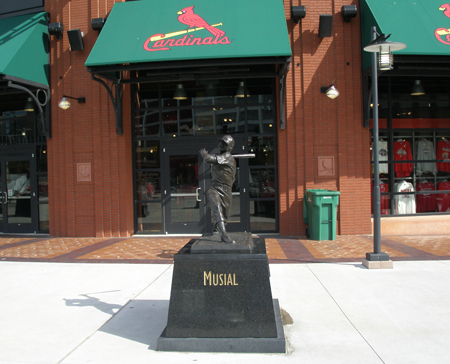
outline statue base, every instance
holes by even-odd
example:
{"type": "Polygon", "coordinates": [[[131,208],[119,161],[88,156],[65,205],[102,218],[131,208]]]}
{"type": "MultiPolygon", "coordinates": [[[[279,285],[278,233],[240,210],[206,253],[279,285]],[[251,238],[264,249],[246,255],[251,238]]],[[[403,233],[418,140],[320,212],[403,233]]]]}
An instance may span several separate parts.
{"type": "Polygon", "coordinates": [[[220,233],[216,233],[212,234],[205,234],[193,243],[190,249],[191,254],[199,254],[222,253],[251,253],[253,246],[253,241],[251,233],[231,233],[227,234],[235,241],[235,244],[230,244],[222,242],[220,233]]]}
{"type": "Polygon", "coordinates": [[[192,240],[181,249],[174,257],[174,268],[167,326],[158,341],[157,350],[164,351],[272,353],[284,353],[286,349],[282,322],[278,301],[272,299],[269,268],[264,238],[252,238],[250,233],[242,233],[237,241],[243,244],[227,244],[220,242],[220,235],[216,235],[219,241],[211,240],[211,235],[192,240]],[[251,243],[247,243],[250,237],[251,243]]]}

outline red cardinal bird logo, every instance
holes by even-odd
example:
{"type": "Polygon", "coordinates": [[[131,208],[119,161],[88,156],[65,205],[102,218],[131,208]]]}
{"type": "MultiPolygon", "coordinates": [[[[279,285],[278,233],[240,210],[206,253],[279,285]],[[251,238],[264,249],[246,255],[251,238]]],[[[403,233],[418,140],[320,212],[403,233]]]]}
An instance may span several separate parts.
{"type": "MultiPolygon", "coordinates": [[[[439,28],[435,30],[435,35],[438,41],[444,44],[449,45],[450,45],[450,29],[444,28],[439,28]]],[[[450,18],[450,4],[448,3],[440,6],[438,10],[443,11],[444,15],[450,18]]]]}
{"type": "Polygon", "coordinates": [[[224,36],[225,32],[208,24],[203,18],[193,12],[194,5],[183,9],[176,14],[180,14],[177,20],[184,24],[189,25],[190,28],[195,27],[203,27],[209,31],[214,37],[218,38],[224,36]]]}
{"type": "Polygon", "coordinates": [[[208,45],[219,44],[230,44],[231,42],[225,34],[227,34],[222,30],[216,27],[224,25],[221,23],[211,25],[205,21],[202,17],[193,12],[194,6],[190,6],[178,12],[178,21],[183,24],[190,25],[188,29],[173,32],[165,34],[155,34],[148,38],[142,47],[147,51],[171,50],[169,47],[178,46],[208,45]],[[213,37],[200,38],[193,35],[186,35],[189,33],[198,31],[207,29],[213,37]],[[180,35],[184,35],[184,37],[177,39],[169,39],[180,35]],[[155,43],[151,47],[150,45],[151,41],[155,43]]]}
{"type": "Polygon", "coordinates": [[[444,12],[444,16],[445,15],[450,18],[450,4],[446,3],[448,4],[444,4],[440,6],[439,10],[444,12]]]}

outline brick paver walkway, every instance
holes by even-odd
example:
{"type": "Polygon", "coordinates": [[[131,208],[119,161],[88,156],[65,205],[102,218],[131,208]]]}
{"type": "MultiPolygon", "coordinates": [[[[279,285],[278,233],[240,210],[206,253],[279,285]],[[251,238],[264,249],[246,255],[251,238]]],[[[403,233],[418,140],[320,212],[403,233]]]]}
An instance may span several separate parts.
{"type": "MultiPolygon", "coordinates": [[[[127,238],[60,238],[32,236],[22,237],[0,236],[0,261],[80,262],[129,263],[169,263],[173,261],[173,255],[191,239],[191,237],[143,237],[135,236],[127,238]]],[[[303,237],[283,237],[277,236],[265,237],[267,253],[271,263],[336,262],[346,262],[361,261],[367,252],[373,252],[373,242],[371,236],[356,236],[339,236],[333,241],[316,241],[307,239],[303,237]]],[[[411,235],[409,236],[385,236],[381,237],[382,252],[387,252],[392,260],[450,260],[450,235],[411,235]]]]}

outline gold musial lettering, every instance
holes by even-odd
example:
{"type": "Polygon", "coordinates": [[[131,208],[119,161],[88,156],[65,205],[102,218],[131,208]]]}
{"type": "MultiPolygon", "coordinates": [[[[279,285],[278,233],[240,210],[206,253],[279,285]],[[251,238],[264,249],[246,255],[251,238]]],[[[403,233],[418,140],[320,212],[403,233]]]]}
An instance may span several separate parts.
{"type": "Polygon", "coordinates": [[[236,281],[236,274],[228,273],[213,273],[210,271],[208,272],[204,271],[204,286],[208,285],[221,286],[225,286],[229,285],[238,286],[238,284],[236,281]]]}

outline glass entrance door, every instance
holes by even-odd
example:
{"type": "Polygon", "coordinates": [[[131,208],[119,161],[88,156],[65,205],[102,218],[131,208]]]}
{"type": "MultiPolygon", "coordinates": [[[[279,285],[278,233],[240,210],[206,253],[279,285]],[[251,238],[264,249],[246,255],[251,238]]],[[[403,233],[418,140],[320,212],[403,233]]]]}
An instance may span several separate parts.
{"type": "MultiPolygon", "coordinates": [[[[200,147],[173,145],[168,145],[164,148],[164,192],[164,210],[165,230],[166,234],[201,234],[211,232],[212,228],[211,213],[206,200],[205,192],[210,184],[210,165],[204,162],[199,153],[200,147]]],[[[245,201],[241,192],[243,182],[241,176],[239,165],[241,161],[237,159],[237,165],[236,180],[232,189],[233,200],[226,230],[230,232],[239,231],[246,231],[247,220],[242,219],[245,201]]],[[[214,154],[218,153],[217,148],[208,151],[214,154]]],[[[212,143],[217,143],[217,139],[213,139],[212,143]]],[[[212,144],[203,142],[204,146],[212,144]]],[[[235,149],[239,150],[236,144],[235,149]]]]}
{"type": "Polygon", "coordinates": [[[164,191],[166,232],[170,234],[185,234],[202,233],[205,219],[205,202],[203,196],[205,189],[205,182],[204,175],[200,169],[203,168],[203,162],[197,151],[188,149],[182,150],[169,150],[172,148],[166,148],[167,152],[165,156],[165,182],[164,191]]]}
{"type": "Polygon", "coordinates": [[[1,194],[1,206],[0,227],[4,233],[25,233],[36,232],[36,222],[37,218],[36,205],[36,195],[34,189],[34,185],[31,174],[33,159],[30,155],[30,157],[3,157],[1,160],[1,175],[0,180],[1,194]]]}

